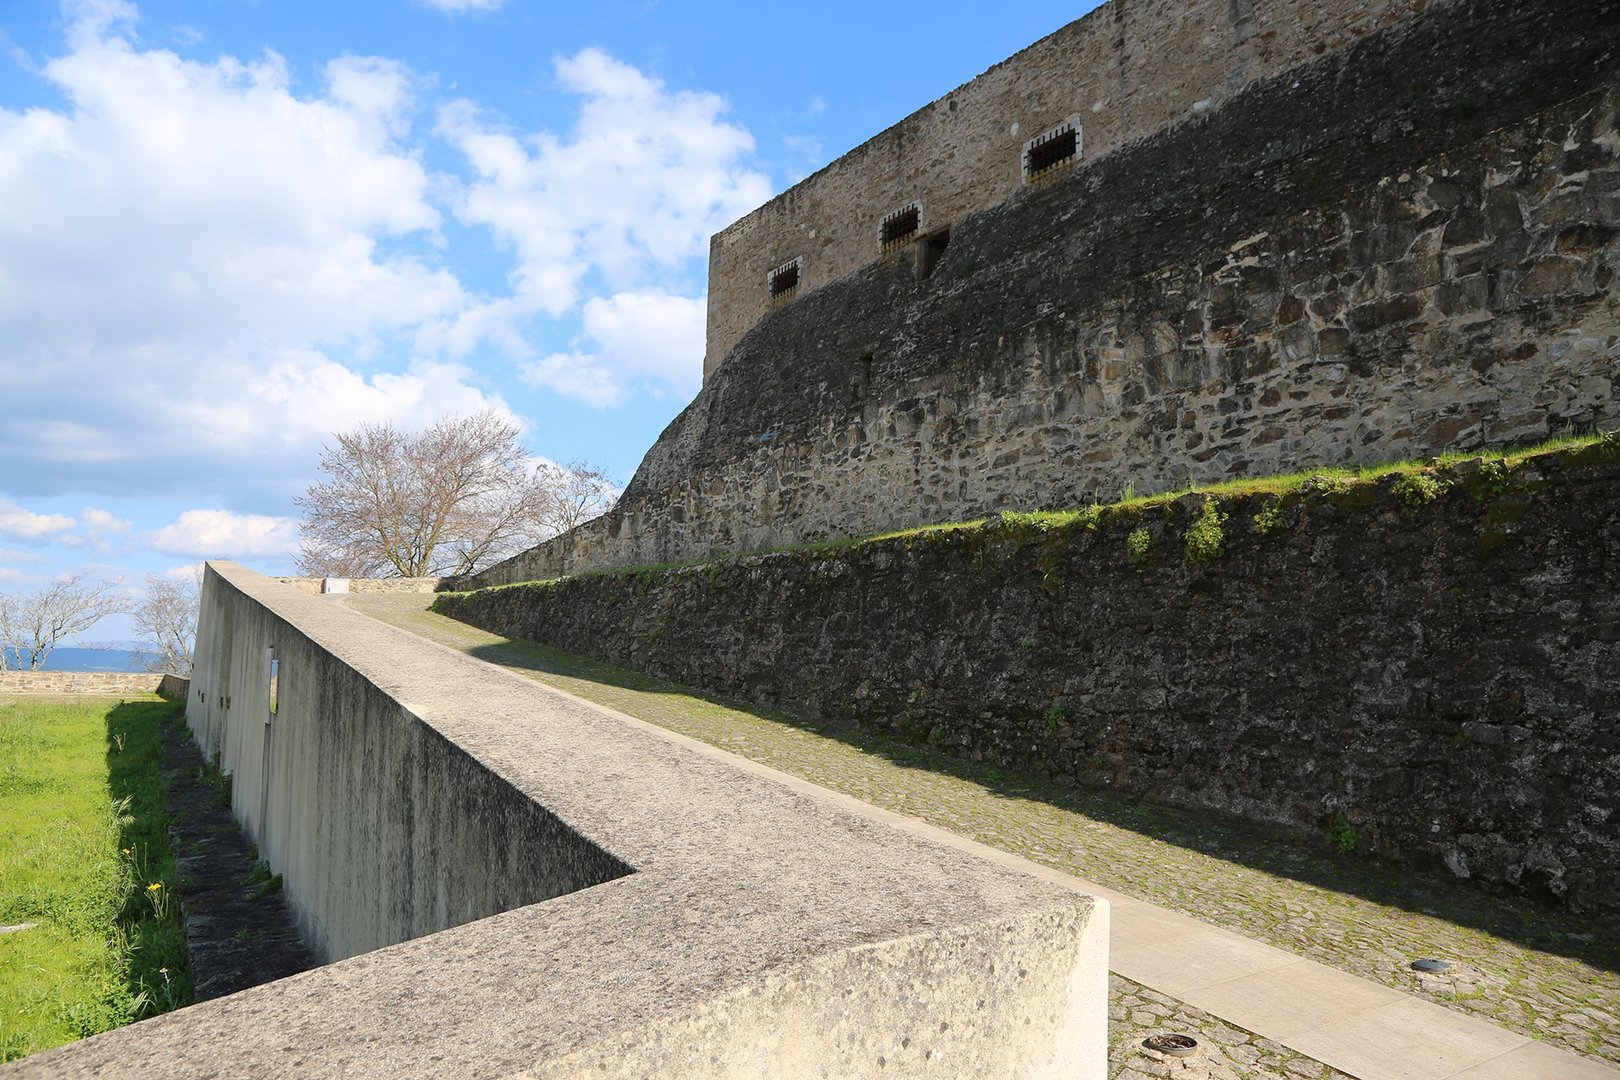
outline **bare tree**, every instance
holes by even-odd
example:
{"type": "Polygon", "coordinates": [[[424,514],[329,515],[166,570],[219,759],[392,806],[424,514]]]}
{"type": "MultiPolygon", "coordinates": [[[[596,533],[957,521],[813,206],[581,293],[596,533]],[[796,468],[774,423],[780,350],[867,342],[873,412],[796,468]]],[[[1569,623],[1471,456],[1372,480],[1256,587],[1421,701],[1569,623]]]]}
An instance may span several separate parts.
{"type": "Polygon", "coordinates": [[[516,428],[487,410],[469,417],[445,418],[419,434],[404,433],[385,423],[336,436],[336,445],[324,449],[319,466],[324,478],[295,501],[304,514],[299,565],[305,573],[326,576],[427,576],[469,573],[525,548],[547,534],[553,496],[547,475],[524,454],[516,428]]]}
{"type": "Polygon", "coordinates": [[[553,499],[547,525],[553,533],[565,532],[607,511],[616,503],[618,489],[603,469],[588,462],[576,459],[563,466],[548,464],[543,468],[553,489],[553,499]]]}
{"type": "Polygon", "coordinates": [[[7,665],[6,652],[14,653],[18,668],[38,670],[63,638],[83,632],[104,617],[125,611],[125,598],[118,591],[121,582],[88,581],[81,573],[58,580],[32,594],[0,595],[0,669],[7,665]]]}
{"type": "Polygon", "coordinates": [[[131,609],[134,630],[150,648],[141,650],[139,656],[147,670],[190,675],[200,604],[201,571],[179,579],[147,574],[144,595],[131,609]]]}

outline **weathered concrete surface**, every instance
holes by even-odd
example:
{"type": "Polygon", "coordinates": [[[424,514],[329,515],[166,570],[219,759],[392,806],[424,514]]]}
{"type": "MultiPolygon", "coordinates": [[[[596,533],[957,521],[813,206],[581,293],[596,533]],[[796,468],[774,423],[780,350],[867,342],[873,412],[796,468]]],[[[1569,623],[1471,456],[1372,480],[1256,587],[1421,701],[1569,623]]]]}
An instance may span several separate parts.
{"type": "Polygon", "coordinates": [[[47,1053],[23,1064],[30,1075],[575,1076],[868,1076],[1103,1077],[1107,904],[912,834],[634,723],[234,567],[215,563],[208,570],[191,723],[236,775],[235,803],[319,945],[336,957],[391,940],[402,943],[47,1053]],[[264,755],[265,649],[273,644],[280,662],[280,701],[264,755]]]}

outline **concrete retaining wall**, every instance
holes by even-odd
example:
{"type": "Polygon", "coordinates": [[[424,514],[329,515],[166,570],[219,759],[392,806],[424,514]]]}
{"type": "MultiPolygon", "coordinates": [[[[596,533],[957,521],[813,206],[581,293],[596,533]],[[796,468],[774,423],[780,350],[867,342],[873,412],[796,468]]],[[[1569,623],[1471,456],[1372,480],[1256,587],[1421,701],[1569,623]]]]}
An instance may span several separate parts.
{"type": "Polygon", "coordinates": [[[1107,904],[965,841],[942,842],[855,803],[482,664],[230,564],[211,563],[205,578],[197,667],[187,715],[198,737],[233,774],[233,802],[318,946],[339,963],[30,1058],[29,1075],[574,1076],[1104,1077],[1107,904]],[[270,649],[277,663],[277,711],[268,711],[270,649]]]}

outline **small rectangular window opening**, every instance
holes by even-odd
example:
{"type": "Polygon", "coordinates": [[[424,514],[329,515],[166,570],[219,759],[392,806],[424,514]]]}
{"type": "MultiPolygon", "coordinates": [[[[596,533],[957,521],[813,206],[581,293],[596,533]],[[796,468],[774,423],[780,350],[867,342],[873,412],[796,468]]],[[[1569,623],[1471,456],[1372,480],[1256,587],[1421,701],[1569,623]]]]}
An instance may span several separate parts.
{"type": "Polygon", "coordinates": [[[950,227],[944,227],[924,236],[917,245],[917,279],[924,280],[931,276],[950,242],[950,227]]]}
{"type": "Polygon", "coordinates": [[[279,712],[279,691],[280,661],[276,656],[274,646],[267,650],[268,669],[267,674],[268,696],[268,710],[266,721],[268,725],[271,717],[279,712]]]}
{"type": "Polygon", "coordinates": [[[880,228],[880,246],[883,251],[891,250],[915,238],[921,226],[921,206],[917,203],[913,203],[887,215],[882,221],[880,228]]]}
{"type": "Polygon", "coordinates": [[[802,258],[797,258],[772,270],[768,278],[770,299],[775,300],[786,298],[792,295],[800,283],[800,273],[802,258]]]}
{"type": "Polygon", "coordinates": [[[1077,161],[1079,150],[1079,131],[1071,121],[1060,126],[1031,140],[1025,150],[1024,163],[1025,182],[1029,183],[1073,165],[1077,161]]]}

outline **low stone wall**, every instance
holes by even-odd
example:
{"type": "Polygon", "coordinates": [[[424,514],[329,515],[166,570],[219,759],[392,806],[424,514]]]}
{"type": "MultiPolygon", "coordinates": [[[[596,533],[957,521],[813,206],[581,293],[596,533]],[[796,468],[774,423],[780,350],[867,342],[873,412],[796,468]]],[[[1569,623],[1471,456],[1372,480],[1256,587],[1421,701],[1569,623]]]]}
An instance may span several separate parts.
{"type": "Polygon", "coordinates": [[[1104,1078],[1107,906],[1050,873],[1029,873],[966,842],[936,840],[854,803],[541,686],[228,564],[208,564],[188,722],[232,776],[232,803],[320,952],[347,960],[36,1056],[0,1075],[403,1077],[473,1076],[750,1078],[940,1076],[1104,1078]]]}
{"type": "Polygon", "coordinates": [[[0,694],[37,695],[81,694],[90,695],[147,694],[156,693],[166,697],[184,698],[188,681],[182,676],[158,673],[35,671],[0,671],[0,694]]]}
{"type": "Polygon", "coordinates": [[[1543,455],[1512,468],[1479,460],[1433,475],[1358,484],[1323,481],[1285,495],[1182,499],[1085,513],[1062,522],[997,517],[988,525],[671,570],[626,571],[441,596],[435,609],[501,634],[528,638],[794,713],[885,729],[965,755],[1175,804],[1224,811],[1298,830],[1330,830],[1365,849],[1588,911],[1620,906],[1620,438],[1611,437],[1580,451],[1543,455]]]}
{"type": "Polygon", "coordinates": [[[307,593],[318,594],[333,592],[368,593],[433,593],[442,579],[435,577],[379,578],[276,577],[272,579],[307,593]]]}

